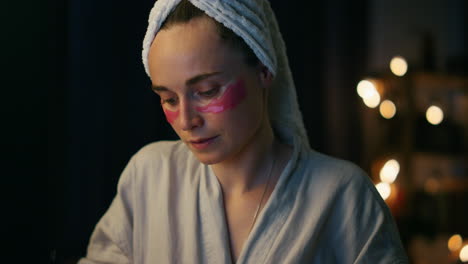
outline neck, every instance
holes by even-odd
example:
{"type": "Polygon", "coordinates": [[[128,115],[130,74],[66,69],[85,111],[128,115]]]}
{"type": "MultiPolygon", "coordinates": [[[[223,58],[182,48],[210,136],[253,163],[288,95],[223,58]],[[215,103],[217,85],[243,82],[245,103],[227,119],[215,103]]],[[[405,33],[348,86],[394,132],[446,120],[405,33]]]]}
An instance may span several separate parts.
{"type": "Polygon", "coordinates": [[[260,127],[250,141],[237,155],[220,163],[212,165],[212,167],[225,193],[236,193],[241,194],[249,191],[263,185],[268,179],[268,172],[273,164],[274,157],[277,153],[275,145],[275,138],[269,122],[265,125],[260,127]]]}

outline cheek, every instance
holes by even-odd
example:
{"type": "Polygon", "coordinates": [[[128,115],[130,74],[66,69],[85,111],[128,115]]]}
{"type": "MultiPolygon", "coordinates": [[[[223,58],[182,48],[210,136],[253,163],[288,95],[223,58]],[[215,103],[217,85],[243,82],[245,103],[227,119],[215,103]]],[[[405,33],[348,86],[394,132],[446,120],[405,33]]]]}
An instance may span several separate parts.
{"type": "Polygon", "coordinates": [[[177,118],[179,114],[179,113],[178,109],[177,111],[171,111],[167,109],[166,110],[163,106],[163,110],[166,117],[166,120],[171,124],[175,123],[174,122],[177,118]]]}
{"type": "Polygon", "coordinates": [[[197,107],[196,110],[202,113],[221,113],[227,110],[234,108],[244,100],[247,94],[245,84],[243,80],[239,80],[234,83],[228,86],[225,91],[223,95],[219,98],[214,100],[207,105],[202,107],[197,107]]]}

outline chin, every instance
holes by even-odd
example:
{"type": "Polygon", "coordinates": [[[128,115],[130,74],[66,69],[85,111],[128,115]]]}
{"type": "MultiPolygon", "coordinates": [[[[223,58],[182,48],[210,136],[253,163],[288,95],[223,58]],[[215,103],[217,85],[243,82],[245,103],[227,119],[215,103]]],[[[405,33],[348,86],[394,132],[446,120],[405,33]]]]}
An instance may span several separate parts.
{"type": "Polygon", "coordinates": [[[210,155],[197,153],[192,151],[193,153],[200,162],[206,165],[212,165],[218,163],[222,161],[223,160],[218,157],[215,157],[215,155],[210,155]]]}
{"type": "Polygon", "coordinates": [[[216,164],[224,160],[223,157],[224,156],[219,154],[221,153],[211,152],[200,152],[196,150],[190,149],[191,151],[200,162],[206,165],[211,165],[216,164]]]}

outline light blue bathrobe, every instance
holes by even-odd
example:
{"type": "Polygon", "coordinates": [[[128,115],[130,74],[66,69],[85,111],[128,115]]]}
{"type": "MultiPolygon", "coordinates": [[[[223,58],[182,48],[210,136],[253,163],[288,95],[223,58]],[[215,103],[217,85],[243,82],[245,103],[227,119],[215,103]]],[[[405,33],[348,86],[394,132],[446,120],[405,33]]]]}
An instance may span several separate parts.
{"type": "MultiPolygon", "coordinates": [[[[344,263],[408,263],[390,212],[366,174],[360,169],[351,163],[326,156],[299,144],[294,144],[293,155],[281,175],[273,192],[259,216],[236,263],[344,263]]],[[[227,225],[225,220],[222,193],[218,180],[209,166],[200,163],[181,141],[151,143],[133,156],[120,178],[117,195],[108,210],[96,226],[89,244],[87,258],[83,258],[79,263],[139,263],[231,263],[227,225]]]]}

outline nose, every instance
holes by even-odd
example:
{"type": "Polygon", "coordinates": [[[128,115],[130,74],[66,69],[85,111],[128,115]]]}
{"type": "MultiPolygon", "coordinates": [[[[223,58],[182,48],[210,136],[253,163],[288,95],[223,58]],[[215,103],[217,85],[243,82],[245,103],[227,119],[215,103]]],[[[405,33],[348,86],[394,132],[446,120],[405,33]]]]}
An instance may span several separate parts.
{"type": "Polygon", "coordinates": [[[180,106],[180,110],[179,123],[181,130],[185,131],[189,131],[197,128],[202,126],[203,124],[203,120],[201,116],[200,115],[190,103],[186,101],[187,102],[181,102],[180,106]]]}

